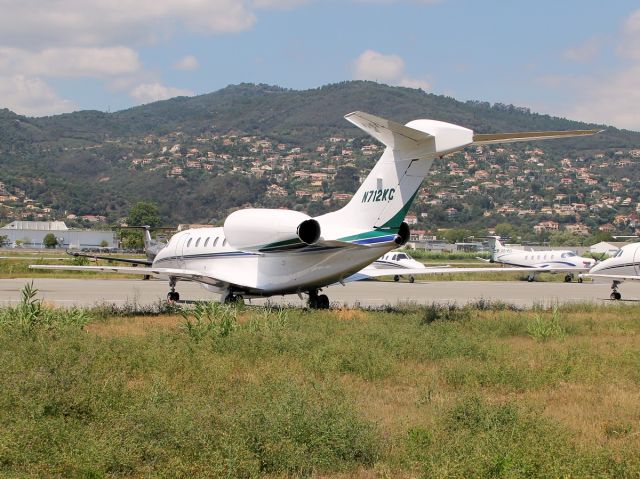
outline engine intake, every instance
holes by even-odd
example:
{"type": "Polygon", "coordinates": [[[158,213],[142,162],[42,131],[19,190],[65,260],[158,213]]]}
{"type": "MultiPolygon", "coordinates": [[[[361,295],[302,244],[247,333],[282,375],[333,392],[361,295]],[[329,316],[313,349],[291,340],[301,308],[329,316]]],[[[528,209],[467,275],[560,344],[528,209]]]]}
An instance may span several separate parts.
{"type": "Polygon", "coordinates": [[[227,217],[223,227],[226,238],[230,245],[237,249],[266,251],[293,248],[316,243],[320,239],[321,231],[319,223],[307,215],[296,211],[275,209],[246,209],[236,211],[227,217]]]}
{"type": "Polygon", "coordinates": [[[409,226],[406,222],[402,222],[400,226],[399,230],[395,239],[396,244],[402,246],[406,244],[410,238],[410,230],[409,226]]]}

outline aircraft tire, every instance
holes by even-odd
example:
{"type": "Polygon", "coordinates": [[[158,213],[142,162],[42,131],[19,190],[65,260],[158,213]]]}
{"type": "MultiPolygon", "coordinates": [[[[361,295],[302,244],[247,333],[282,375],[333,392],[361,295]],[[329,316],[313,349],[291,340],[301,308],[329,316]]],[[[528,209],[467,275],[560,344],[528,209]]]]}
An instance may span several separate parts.
{"type": "Polygon", "coordinates": [[[320,309],[329,309],[330,307],[330,303],[329,299],[327,295],[322,294],[317,297],[317,308],[320,309]]]}
{"type": "Polygon", "coordinates": [[[410,276],[409,279],[409,283],[414,283],[415,279],[414,276],[410,276]]]}
{"type": "Polygon", "coordinates": [[[398,282],[400,280],[400,276],[398,275],[394,275],[394,282],[398,282]]]}

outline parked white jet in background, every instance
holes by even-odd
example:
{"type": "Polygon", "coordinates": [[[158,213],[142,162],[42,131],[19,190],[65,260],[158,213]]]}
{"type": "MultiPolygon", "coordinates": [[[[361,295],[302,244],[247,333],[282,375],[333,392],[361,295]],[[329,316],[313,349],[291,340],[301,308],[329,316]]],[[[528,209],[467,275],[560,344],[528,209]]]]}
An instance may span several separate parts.
{"type": "MultiPolygon", "coordinates": [[[[538,271],[531,273],[528,277],[529,282],[535,280],[535,275],[541,272],[560,273],[566,273],[565,278],[565,282],[569,282],[573,280],[575,274],[589,271],[596,263],[595,259],[578,256],[575,252],[568,250],[526,250],[506,247],[500,242],[499,237],[492,236],[488,238],[491,254],[490,262],[501,263],[513,266],[534,268],[538,271]]],[[[582,282],[580,276],[577,281],[582,282]]]]}
{"type": "Polygon", "coordinates": [[[627,280],[640,280],[640,243],[633,243],[622,247],[614,256],[603,261],[597,264],[586,274],[580,275],[583,277],[608,279],[612,280],[611,293],[610,298],[613,300],[620,300],[622,296],[617,287],[623,282],[627,280]]]}
{"type": "Polygon", "coordinates": [[[431,120],[415,120],[404,125],[361,112],[348,113],[345,118],[387,146],[381,157],[348,204],[340,210],[312,218],[298,211],[271,209],[252,209],[238,210],[227,217],[223,227],[185,230],[174,235],[166,247],[159,251],[150,267],[135,267],[31,265],[36,268],[109,271],[121,273],[151,275],[168,279],[171,288],[167,299],[174,301],[180,298],[175,288],[177,281],[196,281],[211,291],[221,293],[223,302],[241,300],[243,296],[264,296],[308,293],[311,308],[329,308],[328,296],[318,294],[321,288],[344,280],[365,267],[387,252],[406,242],[409,237],[409,228],[404,218],[435,158],[473,145],[590,135],[598,132],[593,130],[476,135],[472,130],[453,124],[431,120]]]}
{"type": "MultiPolygon", "coordinates": [[[[375,269],[387,270],[394,269],[403,270],[401,269],[413,270],[430,269],[420,262],[411,257],[408,253],[400,251],[392,251],[387,253],[375,261],[364,270],[375,269]]],[[[394,274],[394,281],[399,281],[403,274],[394,274]]],[[[416,280],[413,275],[409,273],[409,282],[412,283],[416,280]]]]}

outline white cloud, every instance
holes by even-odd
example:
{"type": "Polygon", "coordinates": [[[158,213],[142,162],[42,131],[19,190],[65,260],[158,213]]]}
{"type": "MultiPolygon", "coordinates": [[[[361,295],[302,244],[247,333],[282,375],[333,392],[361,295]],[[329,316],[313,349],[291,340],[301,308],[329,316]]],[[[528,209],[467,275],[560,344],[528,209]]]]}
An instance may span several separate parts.
{"type": "Polygon", "coordinates": [[[640,64],[620,71],[604,79],[581,82],[583,84],[580,97],[574,106],[570,108],[567,116],[590,122],[611,124],[621,128],[640,130],[640,117],[638,113],[640,106],[640,64]]]}
{"type": "Polygon", "coordinates": [[[49,48],[36,52],[14,48],[0,48],[0,72],[37,76],[76,77],[93,77],[98,78],[130,74],[138,71],[141,67],[137,53],[130,48],[122,47],[100,48],[49,48]]]}
{"type": "Polygon", "coordinates": [[[187,55],[173,65],[174,69],[185,70],[194,70],[199,68],[199,63],[196,57],[192,55],[187,55]]]}
{"type": "Polygon", "coordinates": [[[618,49],[618,54],[626,58],[637,61],[640,61],[640,10],[637,10],[627,18],[622,27],[622,33],[618,49]]]}
{"type": "MultiPolygon", "coordinates": [[[[624,22],[616,39],[617,47],[616,51],[623,63],[617,68],[608,68],[591,75],[584,75],[579,77],[547,79],[547,84],[564,92],[565,96],[574,99],[566,109],[559,113],[569,117],[596,123],[611,124],[621,128],[640,130],[640,90],[638,86],[640,82],[640,10],[632,13],[624,22]]],[[[588,58],[588,47],[583,55],[588,58]]]]}
{"type": "Polygon", "coordinates": [[[271,9],[290,9],[309,3],[310,0],[252,0],[252,6],[256,8],[271,9]]]}
{"type": "Polygon", "coordinates": [[[11,76],[0,76],[0,99],[2,99],[2,107],[5,107],[17,113],[29,116],[40,116],[49,115],[72,111],[77,108],[73,102],[59,98],[53,89],[42,80],[38,78],[30,78],[23,75],[13,75],[11,76]]]}
{"type": "Polygon", "coordinates": [[[403,59],[397,55],[387,55],[371,50],[366,50],[356,59],[353,65],[354,75],[354,79],[365,80],[376,80],[384,82],[393,82],[397,81],[404,71],[405,63],[403,59]]]}
{"type": "Polygon", "coordinates": [[[189,90],[165,86],[158,82],[146,83],[138,85],[130,92],[130,96],[139,103],[148,103],[161,100],[164,100],[178,96],[190,96],[194,94],[193,92],[189,90]]]}
{"type": "Polygon", "coordinates": [[[168,36],[173,32],[187,30],[210,34],[216,34],[242,31],[252,27],[256,20],[255,14],[246,1],[228,0],[138,0],[131,2],[120,0],[103,0],[96,2],[81,0],[50,0],[46,2],[39,0],[0,0],[0,43],[32,49],[63,45],[82,46],[100,46],[132,42],[149,42],[168,36]]]}
{"type": "Polygon", "coordinates": [[[581,63],[585,63],[591,61],[599,55],[604,41],[602,37],[592,37],[582,44],[577,46],[571,47],[565,50],[563,57],[570,61],[581,63]]]}
{"type": "Polygon", "coordinates": [[[352,63],[353,79],[378,81],[383,83],[427,90],[432,87],[427,80],[423,79],[413,78],[406,76],[405,71],[406,64],[403,58],[395,54],[387,55],[371,50],[366,50],[352,63]]]}

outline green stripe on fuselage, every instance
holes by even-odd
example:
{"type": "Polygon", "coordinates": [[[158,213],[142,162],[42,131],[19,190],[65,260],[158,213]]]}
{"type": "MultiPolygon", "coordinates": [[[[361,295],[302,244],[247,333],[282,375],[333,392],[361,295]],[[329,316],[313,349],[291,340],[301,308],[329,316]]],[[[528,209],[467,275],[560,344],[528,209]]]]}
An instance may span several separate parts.
{"type": "Polygon", "coordinates": [[[389,220],[379,228],[395,229],[399,229],[415,198],[418,193],[419,189],[414,192],[414,193],[407,203],[402,207],[400,211],[389,220]]]}
{"type": "Polygon", "coordinates": [[[351,241],[388,235],[398,233],[399,229],[419,190],[418,189],[401,209],[401,210],[397,213],[389,220],[381,226],[376,228],[376,230],[369,231],[345,237],[339,238],[338,241],[351,241]]]}

